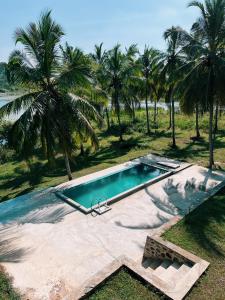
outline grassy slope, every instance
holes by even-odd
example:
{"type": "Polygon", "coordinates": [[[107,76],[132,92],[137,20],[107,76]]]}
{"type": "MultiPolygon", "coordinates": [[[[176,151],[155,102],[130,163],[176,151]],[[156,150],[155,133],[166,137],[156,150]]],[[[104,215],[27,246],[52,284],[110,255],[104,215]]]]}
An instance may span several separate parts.
{"type": "Polygon", "coordinates": [[[203,276],[187,298],[193,300],[205,299],[210,300],[220,300],[225,299],[225,188],[220,193],[206,202],[193,212],[187,216],[180,222],[164,234],[164,238],[201,257],[211,263],[206,275],[203,276]]]}
{"type": "Polygon", "coordinates": [[[19,300],[20,298],[20,297],[14,289],[13,289],[10,278],[4,273],[2,268],[0,266],[0,300],[19,300]]]}
{"type": "MultiPolygon", "coordinates": [[[[203,275],[191,292],[187,297],[187,299],[194,300],[220,300],[225,299],[225,188],[220,193],[210,199],[190,214],[164,234],[164,238],[210,262],[211,264],[205,275],[203,275]]],[[[149,299],[162,299],[157,295],[155,294],[141,283],[127,274],[121,271],[111,279],[88,299],[93,300],[103,300],[114,299],[118,300],[149,299]]]]}
{"type": "Polygon", "coordinates": [[[89,300],[145,300],[156,300],[161,298],[148,287],[143,285],[140,281],[134,278],[124,269],[119,271],[119,272],[106,282],[103,288],[99,290],[91,296],[88,297],[89,300]]]}
{"type": "MultiPolygon", "coordinates": [[[[170,134],[167,130],[168,116],[164,114],[160,116],[159,129],[149,137],[144,134],[145,123],[140,121],[134,126],[128,126],[125,137],[127,142],[122,145],[118,143],[118,137],[113,136],[103,133],[99,133],[100,139],[100,149],[95,153],[84,158],[80,157],[76,158],[76,165],[74,168],[74,176],[77,177],[103,169],[148,153],[153,152],[179,159],[185,160],[207,166],[208,154],[207,133],[205,129],[207,125],[207,117],[201,121],[201,125],[203,140],[201,143],[194,143],[190,141],[190,136],[194,135],[194,118],[189,118],[179,115],[177,117],[177,139],[178,149],[172,150],[169,146],[170,138],[170,134]]],[[[164,235],[167,239],[204,258],[211,262],[210,269],[206,276],[201,279],[200,283],[192,292],[189,297],[191,299],[224,299],[225,291],[225,261],[224,257],[225,253],[225,191],[223,191],[223,195],[217,196],[212,199],[202,206],[164,235]]],[[[0,201],[6,200],[33,190],[33,189],[56,185],[66,180],[65,172],[63,162],[61,158],[57,159],[57,168],[53,171],[49,170],[45,161],[39,158],[35,158],[30,169],[24,161],[14,161],[6,163],[0,166],[0,201]]],[[[147,295],[146,289],[126,274],[121,273],[119,277],[114,279],[113,286],[107,286],[107,292],[115,293],[119,296],[115,299],[138,299],[139,295],[147,295]],[[119,294],[119,287],[116,282],[122,286],[123,291],[127,286],[132,287],[132,293],[129,298],[123,298],[119,294]]],[[[225,168],[225,131],[221,130],[216,140],[215,160],[219,162],[220,167],[225,168]]],[[[0,299],[17,299],[11,288],[10,280],[0,271],[0,299]]],[[[150,292],[146,297],[141,299],[158,299],[150,292]]],[[[225,118],[220,120],[219,127],[225,129],[225,118]]],[[[144,113],[141,112],[139,118],[144,120],[144,113]]],[[[109,299],[109,297],[103,298],[94,298],[95,299],[109,299]]],[[[126,122],[125,116],[123,121],[126,122]]]]}
{"type": "MultiPolygon", "coordinates": [[[[167,129],[168,125],[168,115],[162,112],[159,116],[159,129],[153,131],[150,137],[146,136],[145,131],[146,126],[145,121],[145,112],[139,112],[139,120],[134,126],[129,124],[127,116],[123,116],[123,121],[126,125],[125,143],[121,145],[118,141],[118,137],[104,132],[99,132],[100,148],[96,153],[92,153],[86,157],[79,156],[75,158],[76,165],[73,166],[74,178],[90,173],[118,164],[151,152],[161,154],[166,156],[200,164],[207,165],[208,159],[208,152],[207,133],[205,129],[207,126],[207,116],[201,120],[201,130],[203,138],[201,142],[191,142],[189,137],[195,135],[194,126],[194,117],[189,118],[181,115],[177,115],[177,142],[178,148],[174,150],[170,148],[171,134],[167,129]]],[[[38,188],[42,188],[56,185],[67,180],[65,173],[64,162],[60,156],[57,160],[56,168],[52,171],[47,167],[47,162],[40,158],[34,158],[29,169],[25,161],[13,161],[0,165],[0,202],[28,192],[38,188]]],[[[215,155],[215,161],[219,161],[221,167],[225,168],[225,131],[221,130],[217,137],[215,155]]],[[[219,128],[225,128],[225,118],[224,115],[219,124],[219,128]]],[[[115,128],[115,133],[119,132],[115,128]]]]}

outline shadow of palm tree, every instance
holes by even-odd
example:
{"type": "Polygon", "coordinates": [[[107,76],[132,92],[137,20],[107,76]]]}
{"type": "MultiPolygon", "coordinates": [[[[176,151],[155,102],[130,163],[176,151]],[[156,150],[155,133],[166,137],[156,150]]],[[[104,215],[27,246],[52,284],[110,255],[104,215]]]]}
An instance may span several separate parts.
{"type": "MultiPolygon", "coordinates": [[[[221,257],[225,257],[225,251],[223,243],[219,242],[224,240],[224,236],[221,236],[221,232],[218,232],[218,226],[213,226],[213,224],[221,224],[220,228],[223,228],[225,221],[225,203],[221,199],[217,199],[213,198],[214,199],[210,199],[201,205],[195,210],[185,217],[183,221],[183,225],[185,229],[191,236],[199,246],[206,250],[210,255],[215,255],[221,257]]],[[[225,190],[223,192],[225,195],[225,190]]]]}
{"type": "Polygon", "coordinates": [[[12,200],[9,200],[0,204],[0,224],[5,224],[15,222],[18,224],[33,223],[31,224],[50,223],[57,223],[62,221],[65,216],[76,211],[76,209],[69,205],[65,203],[54,194],[51,189],[47,189],[42,191],[30,193],[16,198],[12,200]]]}
{"type": "Polygon", "coordinates": [[[157,216],[158,222],[155,222],[154,224],[142,223],[138,225],[124,225],[123,223],[119,221],[115,221],[115,223],[117,226],[129,229],[136,230],[145,230],[156,229],[162,226],[163,224],[168,222],[170,218],[168,218],[157,213],[157,216]]]}
{"type": "Polygon", "coordinates": [[[32,248],[19,247],[18,245],[21,237],[19,237],[16,231],[16,228],[14,227],[3,226],[0,230],[0,263],[18,263],[24,260],[26,256],[30,254],[32,252],[32,248]]]}
{"type": "Polygon", "coordinates": [[[205,199],[210,196],[209,192],[215,187],[215,181],[223,181],[225,178],[225,174],[218,172],[216,173],[206,169],[199,170],[203,177],[203,181],[197,182],[195,177],[188,179],[182,184],[176,182],[173,178],[168,178],[163,187],[163,191],[159,194],[151,192],[147,187],[145,191],[150,197],[155,205],[161,210],[174,216],[178,214],[184,216],[184,223],[187,229],[187,230],[200,246],[217,255],[223,256],[223,252],[215,241],[216,239],[217,233],[212,227],[211,234],[209,234],[207,229],[210,222],[212,222],[212,217],[217,222],[225,222],[225,207],[224,202],[222,205],[224,207],[215,214],[212,209],[215,204],[211,199],[202,204],[205,199]],[[190,210],[191,209],[198,207],[198,208],[189,214],[190,210]]]}

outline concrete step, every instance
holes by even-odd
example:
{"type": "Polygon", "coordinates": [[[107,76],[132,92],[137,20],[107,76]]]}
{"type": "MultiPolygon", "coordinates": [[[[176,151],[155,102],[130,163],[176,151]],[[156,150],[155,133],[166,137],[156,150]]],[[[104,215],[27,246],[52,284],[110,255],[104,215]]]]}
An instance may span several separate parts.
{"type": "Polygon", "coordinates": [[[166,272],[169,266],[173,264],[173,262],[169,260],[164,260],[159,267],[157,267],[153,273],[155,275],[159,277],[160,279],[161,277],[161,275],[166,272]]]}
{"type": "Polygon", "coordinates": [[[165,281],[168,282],[173,282],[172,278],[177,275],[179,270],[182,265],[181,264],[177,262],[173,262],[166,270],[167,271],[162,273],[164,274],[161,274],[160,278],[165,281]]]}
{"type": "Polygon", "coordinates": [[[173,285],[171,286],[176,286],[186,275],[191,269],[188,265],[184,264],[177,270],[177,273],[176,271],[172,277],[171,276],[170,283],[173,285]]]}
{"type": "Polygon", "coordinates": [[[153,259],[146,259],[142,264],[142,265],[145,269],[150,268],[150,269],[154,270],[163,262],[159,259],[155,259],[151,258],[153,259]]]}

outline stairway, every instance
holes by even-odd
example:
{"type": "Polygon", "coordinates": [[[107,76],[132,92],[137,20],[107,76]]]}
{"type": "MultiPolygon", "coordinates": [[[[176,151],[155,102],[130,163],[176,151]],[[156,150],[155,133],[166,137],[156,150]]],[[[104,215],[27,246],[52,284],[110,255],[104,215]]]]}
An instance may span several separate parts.
{"type": "Polygon", "coordinates": [[[168,289],[173,289],[179,286],[180,286],[181,283],[185,282],[185,279],[190,273],[194,264],[188,263],[180,263],[176,261],[172,261],[167,259],[161,260],[163,259],[148,258],[143,261],[142,266],[146,271],[150,271],[150,273],[158,278],[165,283],[166,286],[171,287],[168,289]]]}

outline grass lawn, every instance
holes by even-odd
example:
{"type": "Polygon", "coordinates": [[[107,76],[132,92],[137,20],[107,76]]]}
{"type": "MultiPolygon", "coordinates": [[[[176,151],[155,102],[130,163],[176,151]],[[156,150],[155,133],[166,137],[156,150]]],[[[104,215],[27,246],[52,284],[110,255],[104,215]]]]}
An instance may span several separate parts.
{"type": "MultiPolygon", "coordinates": [[[[162,237],[210,262],[210,266],[206,273],[200,279],[186,299],[195,300],[221,300],[225,299],[225,188],[219,193],[203,204],[164,234],[162,237]]],[[[110,279],[107,283],[87,299],[94,300],[103,300],[114,299],[118,300],[155,299],[163,299],[151,290],[151,288],[147,287],[123,270],[110,279]]]]}
{"type": "Polygon", "coordinates": [[[151,287],[146,286],[142,284],[139,280],[135,278],[130,274],[129,274],[125,268],[123,268],[116,274],[106,282],[103,288],[97,291],[86,299],[91,300],[146,300],[156,300],[161,299],[157,294],[152,291],[151,287]]]}
{"type": "MultiPolygon", "coordinates": [[[[137,114],[137,122],[133,125],[127,115],[122,115],[122,120],[124,127],[124,136],[125,142],[121,143],[118,142],[118,128],[114,125],[110,132],[102,131],[98,132],[100,144],[99,148],[95,153],[91,152],[84,157],[75,155],[74,158],[75,164],[72,165],[72,169],[74,178],[88,174],[135,158],[150,153],[154,153],[206,166],[208,162],[208,133],[207,133],[208,119],[207,115],[201,118],[200,125],[202,140],[199,142],[191,142],[190,137],[195,135],[195,124],[194,117],[188,117],[181,114],[176,115],[177,150],[170,147],[171,137],[171,132],[167,130],[168,126],[168,114],[164,112],[160,112],[158,119],[159,119],[158,129],[153,129],[150,136],[146,136],[146,131],[145,112],[140,110],[137,114]]],[[[53,170],[49,169],[46,161],[40,154],[32,158],[29,164],[22,160],[16,159],[0,165],[0,201],[7,200],[39,188],[43,188],[59,184],[68,180],[66,174],[63,158],[59,156],[56,161],[56,166],[53,170]]],[[[219,122],[219,132],[217,136],[215,148],[215,160],[221,168],[225,169],[225,118],[223,115],[219,122]]]]}
{"type": "Polygon", "coordinates": [[[206,274],[200,280],[187,299],[194,300],[204,299],[207,300],[220,300],[225,299],[225,189],[223,189],[215,196],[203,204],[164,234],[164,238],[210,262],[210,266],[206,274]]]}
{"type": "MultiPolygon", "coordinates": [[[[118,131],[116,127],[109,133],[104,131],[99,132],[100,146],[96,152],[87,154],[83,156],[73,156],[76,163],[72,166],[74,178],[88,174],[129,160],[150,153],[154,153],[206,166],[208,161],[207,122],[207,116],[201,119],[200,125],[202,137],[200,142],[191,142],[189,138],[195,134],[195,126],[194,117],[186,117],[180,114],[176,114],[177,149],[170,149],[171,133],[167,130],[168,124],[168,116],[165,112],[159,115],[159,128],[153,131],[149,137],[145,132],[146,125],[144,112],[140,110],[137,122],[133,125],[128,122],[128,116],[123,116],[125,142],[119,144],[117,135],[118,131]]],[[[209,261],[211,265],[209,270],[189,295],[187,299],[216,299],[220,300],[225,299],[225,189],[217,195],[202,205],[165,234],[165,238],[178,245],[209,261]]],[[[43,188],[56,185],[67,180],[64,164],[62,157],[57,157],[55,170],[50,170],[46,162],[39,153],[29,164],[22,160],[16,159],[0,165],[0,202],[18,196],[36,189],[43,188]]],[[[113,278],[97,293],[89,299],[127,299],[158,299],[159,296],[133,278],[126,271],[122,271],[113,278]]],[[[215,148],[215,160],[221,169],[225,169],[225,120],[224,115],[219,122],[219,132],[216,139],[215,148]]],[[[0,271],[0,299],[18,299],[17,295],[12,291],[10,280],[0,271]]]]}
{"type": "Polygon", "coordinates": [[[5,274],[0,265],[0,300],[19,300],[20,298],[20,297],[14,290],[12,286],[10,278],[5,274]]]}

